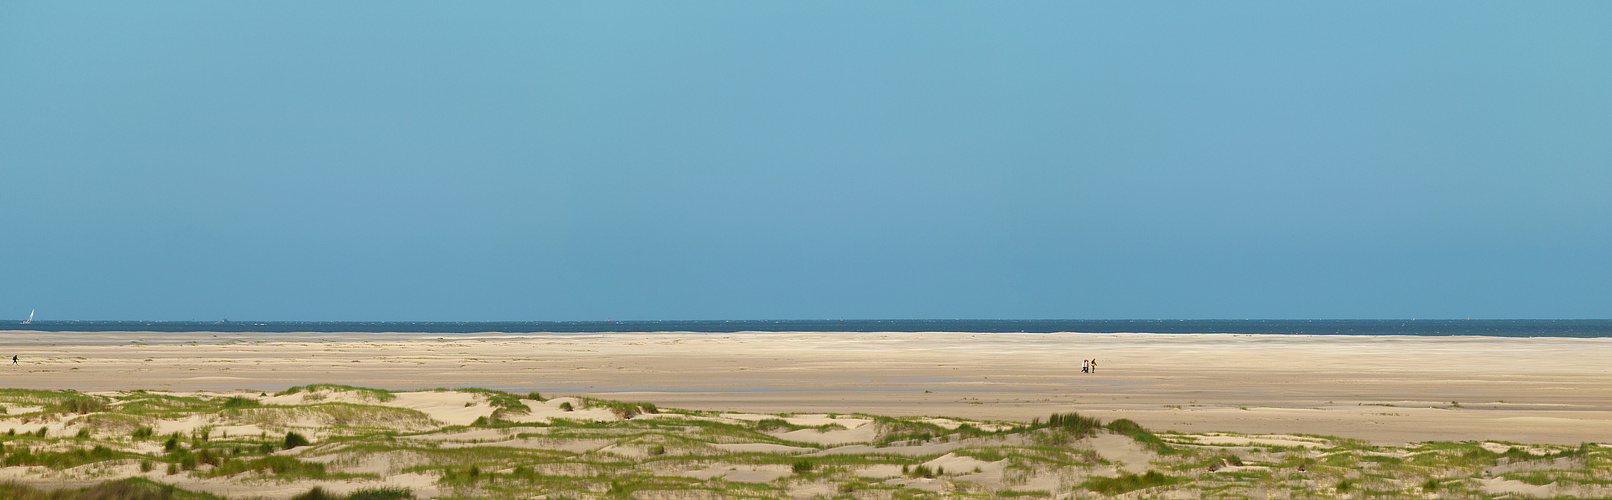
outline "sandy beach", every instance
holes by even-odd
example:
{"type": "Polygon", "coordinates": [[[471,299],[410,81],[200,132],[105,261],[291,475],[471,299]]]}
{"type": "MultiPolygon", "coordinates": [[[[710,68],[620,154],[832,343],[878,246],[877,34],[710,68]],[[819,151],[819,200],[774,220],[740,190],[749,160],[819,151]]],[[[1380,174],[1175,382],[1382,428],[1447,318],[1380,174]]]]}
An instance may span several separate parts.
{"type": "Polygon", "coordinates": [[[1537,443],[1612,442],[1612,339],[1198,334],[752,333],[473,334],[455,335],[392,333],[54,333],[14,331],[0,333],[0,354],[21,356],[19,365],[5,364],[5,387],[94,391],[145,389],[171,391],[275,391],[302,384],[331,383],[392,389],[474,387],[651,402],[662,406],[726,411],[867,413],[1023,420],[1071,410],[1105,419],[1128,418],[1158,430],[1324,434],[1390,444],[1429,440],[1495,440],[1537,443]],[[1097,358],[1097,374],[1080,374],[1081,359],[1097,358]]]}

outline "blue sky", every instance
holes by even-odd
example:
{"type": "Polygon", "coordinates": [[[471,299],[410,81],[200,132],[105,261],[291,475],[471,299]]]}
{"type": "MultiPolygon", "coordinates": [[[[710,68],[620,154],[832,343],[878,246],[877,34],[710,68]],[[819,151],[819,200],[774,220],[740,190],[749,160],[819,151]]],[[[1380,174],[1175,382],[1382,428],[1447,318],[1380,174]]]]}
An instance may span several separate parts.
{"type": "Polygon", "coordinates": [[[1423,2],[1118,3],[1036,2],[521,2],[474,4],[431,2],[6,2],[0,16],[0,317],[59,319],[478,320],[921,318],[1608,318],[1612,312],[1612,3],[1423,2]]]}

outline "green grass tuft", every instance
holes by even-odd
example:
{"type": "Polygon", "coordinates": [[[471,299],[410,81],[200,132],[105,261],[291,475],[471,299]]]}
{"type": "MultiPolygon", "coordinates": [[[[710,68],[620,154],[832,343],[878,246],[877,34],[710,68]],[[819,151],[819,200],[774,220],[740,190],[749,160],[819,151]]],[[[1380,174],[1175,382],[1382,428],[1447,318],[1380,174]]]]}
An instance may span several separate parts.
{"type": "Polygon", "coordinates": [[[261,403],[255,399],[238,396],[233,396],[224,400],[222,403],[223,408],[228,409],[251,408],[261,406],[261,403]]]}
{"type": "Polygon", "coordinates": [[[1156,471],[1148,471],[1147,473],[1139,475],[1126,472],[1117,477],[1090,477],[1080,487],[1105,495],[1116,495],[1136,490],[1173,484],[1183,481],[1184,478],[1162,474],[1156,471]]]}
{"type": "Polygon", "coordinates": [[[1068,433],[1076,439],[1094,434],[1097,429],[1101,428],[1101,423],[1099,419],[1081,416],[1077,413],[1072,412],[1067,414],[1053,413],[1048,419],[1044,427],[1062,431],[1068,433]]]}
{"type": "Polygon", "coordinates": [[[306,446],[311,443],[303,436],[295,432],[288,432],[284,438],[283,449],[291,449],[300,446],[306,446]]]}
{"type": "Polygon", "coordinates": [[[1163,454],[1171,453],[1175,451],[1162,439],[1133,421],[1123,418],[1112,421],[1106,426],[1108,430],[1129,436],[1134,440],[1155,452],[1163,454]]]}
{"type": "Polygon", "coordinates": [[[630,419],[641,414],[655,414],[659,411],[655,404],[649,403],[616,401],[587,398],[586,401],[589,406],[597,406],[606,408],[612,411],[618,418],[625,419],[630,419]]]}
{"type": "Polygon", "coordinates": [[[477,388],[459,388],[455,391],[481,394],[485,396],[489,405],[500,408],[494,412],[495,416],[505,412],[511,412],[523,414],[530,413],[530,407],[521,402],[520,396],[496,390],[477,388]]]}
{"type": "Polygon", "coordinates": [[[293,497],[291,500],[340,500],[336,495],[327,493],[320,487],[316,486],[307,492],[293,497]]]}
{"type": "Polygon", "coordinates": [[[15,483],[0,483],[0,498],[11,500],[224,500],[218,496],[185,490],[169,485],[162,484],[142,478],[130,478],[107,482],[86,488],[71,490],[39,490],[15,483]]]}
{"type": "Polygon", "coordinates": [[[416,498],[414,494],[406,488],[396,487],[389,488],[374,488],[362,489],[354,492],[347,497],[347,500],[412,500],[416,498]]]}

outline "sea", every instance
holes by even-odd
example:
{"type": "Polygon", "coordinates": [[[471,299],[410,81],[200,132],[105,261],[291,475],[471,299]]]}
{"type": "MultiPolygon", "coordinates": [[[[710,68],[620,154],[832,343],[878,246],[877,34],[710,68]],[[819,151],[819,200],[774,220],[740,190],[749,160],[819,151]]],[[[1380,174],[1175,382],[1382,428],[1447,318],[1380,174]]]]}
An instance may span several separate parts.
{"type": "Polygon", "coordinates": [[[887,320],[849,319],[845,320],[666,320],[644,321],[493,321],[471,322],[352,321],[96,321],[86,320],[0,321],[0,330],[50,332],[116,332],[120,331],[187,332],[341,333],[346,332],[457,334],[497,332],[524,333],[689,332],[693,333],[772,332],[910,332],[1041,333],[1064,332],[1103,333],[1160,333],[1183,334],[1208,333],[1326,335],[1494,336],[1499,337],[1612,337],[1612,320],[1596,319],[1449,320],[1445,319],[1371,320],[1024,320],[924,319],[887,320]]]}

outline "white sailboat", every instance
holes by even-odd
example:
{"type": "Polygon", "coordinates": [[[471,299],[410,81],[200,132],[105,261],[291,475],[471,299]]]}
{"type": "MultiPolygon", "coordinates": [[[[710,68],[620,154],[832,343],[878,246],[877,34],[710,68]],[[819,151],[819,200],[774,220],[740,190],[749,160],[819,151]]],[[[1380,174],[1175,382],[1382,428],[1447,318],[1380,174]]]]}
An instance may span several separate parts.
{"type": "Polygon", "coordinates": [[[33,317],[34,319],[35,310],[31,310],[30,315],[27,320],[23,321],[22,324],[31,324],[33,317]]]}

